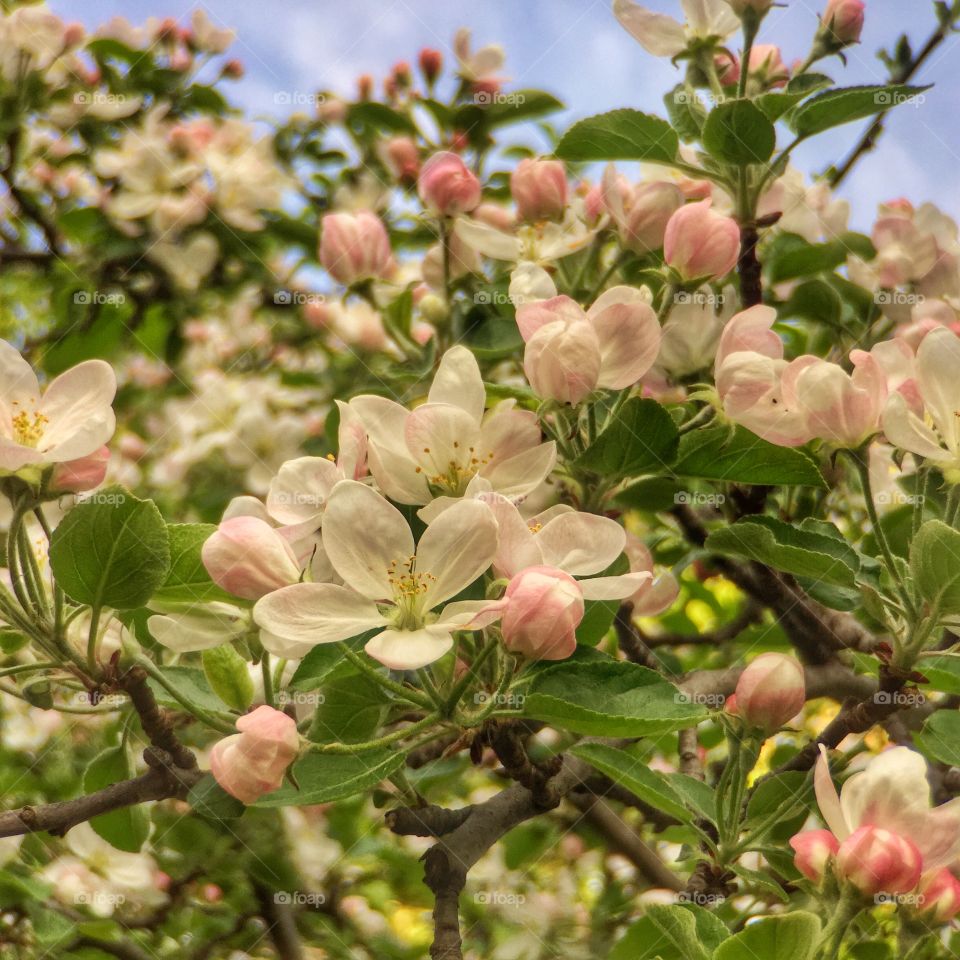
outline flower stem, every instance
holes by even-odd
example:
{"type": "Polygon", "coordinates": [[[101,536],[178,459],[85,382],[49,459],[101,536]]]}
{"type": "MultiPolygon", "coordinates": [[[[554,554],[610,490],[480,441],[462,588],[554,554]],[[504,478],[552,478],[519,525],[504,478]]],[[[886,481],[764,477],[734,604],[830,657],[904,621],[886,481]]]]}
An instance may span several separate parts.
{"type": "Polygon", "coordinates": [[[345,643],[341,643],[341,649],[348,661],[372,680],[396,695],[426,709],[430,709],[433,705],[428,698],[417,691],[398,683],[383,675],[379,670],[375,669],[345,643]]]}

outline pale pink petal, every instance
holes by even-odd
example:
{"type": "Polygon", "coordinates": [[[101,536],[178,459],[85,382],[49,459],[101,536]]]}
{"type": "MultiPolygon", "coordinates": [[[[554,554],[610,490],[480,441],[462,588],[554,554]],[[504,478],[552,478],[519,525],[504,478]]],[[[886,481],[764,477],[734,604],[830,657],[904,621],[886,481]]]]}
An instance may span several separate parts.
{"type": "Polygon", "coordinates": [[[652,366],[659,352],[661,340],[661,328],[655,312],[641,291],[631,287],[619,286],[606,291],[586,312],[595,329],[600,346],[602,362],[598,385],[610,389],[623,389],[636,383],[652,366]]]}
{"type": "Polygon", "coordinates": [[[462,346],[454,346],[445,353],[438,368],[427,398],[431,404],[448,404],[462,409],[476,421],[480,421],[485,407],[486,395],[482,377],[476,359],[470,350],[462,346]]]}
{"type": "Polygon", "coordinates": [[[882,419],[882,428],[888,442],[894,446],[935,461],[941,461],[947,459],[948,451],[940,445],[938,435],[909,409],[908,403],[901,393],[895,392],[889,398],[882,419]]]}
{"type": "Polygon", "coordinates": [[[522,250],[520,241],[515,237],[475,219],[461,217],[456,220],[456,233],[465,244],[483,255],[497,260],[518,261],[522,250]]]}
{"type": "Polygon", "coordinates": [[[598,573],[609,567],[623,551],[626,543],[625,529],[616,521],[593,514],[573,512],[560,515],[546,524],[536,536],[544,565],[553,566],[575,576],[585,576],[598,573]]]}
{"type": "Polygon", "coordinates": [[[345,583],[369,599],[381,600],[393,597],[390,566],[401,564],[413,556],[415,551],[413,537],[408,524],[400,512],[385,499],[369,487],[356,481],[343,481],[334,488],[328,501],[322,529],[323,544],[330,562],[345,583]]]}
{"type": "Polygon", "coordinates": [[[283,524],[299,524],[314,520],[318,523],[327,499],[335,484],[343,477],[335,464],[323,457],[301,457],[285,462],[281,467],[277,475],[270,483],[266,506],[271,517],[283,524]]]}
{"type": "Polygon", "coordinates": [[[849,836],[852,830],[845,817],[842,806],[830,773],[826,747],[820,744],[820,755],[817,760],[814,771],[814,785],[816,797],[821,814],[827,826],[838,840],[842,842],[849,836]]]}
{"type": "Polygon", "coordinates": [[[315,645],[346,640],[385,623],[385,619],[374,604],[348,587],[323,583],[300,583],[283,588],[267,595],[257,602],[253,611],[254,620],[263,632],[261,639],[269,651],[285,657],[301,658],[315,645]]]}
{"type": "Polygon", "coordinates": [[[473,499],[458,502],[445,511],[429,526],[420,539],[417,551],[417,572],[431,575],[422,601],[425,609],[432,609],[458,593],[480,576],[492,564],[497,548],[497,523],[489,507],[481,501],[473,499]]]}
{"type": "Polygon", "coordinates": [[[500,462],[494,463],[490,468],[481,468],[481,476],[489,480],[494,489],[505,496],[516,499],[526,497],[551,473],[556,461],[556,446],[552,440],[500,462]]]}
{"type": "Polygon", "coordinates": [[[443,403],[428,402],[414,409],[407,419],[405,426],[405,438],[410,457],[415,461],[431,484],[456,489],[465,478],[472,475],[479,468],[480,421],[459,406],[443,403]]]}
{"type": "Polygon", "coordinates": [[[548,299],[524,304],[516,310],[516,319],[521,335],[526,342],[541,328],[551,323],[562,322],[568,324],[582,321],[587,317],[581,306],[565,294],[548,299]]]}
{"type": "Polygon", "coordinates": [[[651,11],[630,0],[615,0],[613,9],[615,15],[622,26],[653,56],[674,57],[686,48],[686,40],[684,26],[672,17],[651,11]]]}
{"type": "Polygon", "coordinates": [[[590,578],[578,581],[583,593],[584,599],[602,601],[627,599],[652,580],[652,572],[641,571],[615,576],[590,578]]]}
{"type": "Polygon", "coordinates": [[[368,641],[365,647],[367,654],[385,666],[393,670],[414,670],[434,662],[444,656],[452,648],[453,640],[450,630],[438,625],[410,631],[390,629],[384,631],[368,641]]]}

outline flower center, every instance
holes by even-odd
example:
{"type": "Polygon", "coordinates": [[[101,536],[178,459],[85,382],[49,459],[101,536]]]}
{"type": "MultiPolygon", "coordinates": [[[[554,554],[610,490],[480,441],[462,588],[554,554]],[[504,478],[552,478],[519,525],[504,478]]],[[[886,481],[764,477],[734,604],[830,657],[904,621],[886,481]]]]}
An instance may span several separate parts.
{"type": "MultiPolygon", "coordinates": [[[[21,411],[12,417],[13,439],[22,446],[36,448],[43,436],[45,428],[50,419],[38,411],[34,410],[32,414],[25,410],[21,411]]],[[[17,405],[16,400],[13,405],[17,405]]]]}
{"type": "MultiPolygon", "coordinates": [[[[471,479],[485,466],[493,460],[495,454],[491,451],[479,456],[474,445],[463,449],[456,440],[453,445],[458,457],[449,459],[445,467],[433,460],[433,472],[427,472],[425,475],[432,492],[458,496],[462,495],[471,479]]],[[[430,447],[425,447],[422,452],[429,457],[432,451],[430,447]]],[[[415,472],[420,473],[424,472],[424,467],[418,466],[415,472]]]]}
{"type": "Polygon", "coordinates": [[[388,566],[388,579],[393,591],[393,597],[396,608],[394,616],[396,626],[401,629],[417,629],[423,625],[423,618],[421,609],[423,596],[437,578],[433,574],[416,571],[416,556],[411,556],[402,560],[392,560],[388,566]]]}

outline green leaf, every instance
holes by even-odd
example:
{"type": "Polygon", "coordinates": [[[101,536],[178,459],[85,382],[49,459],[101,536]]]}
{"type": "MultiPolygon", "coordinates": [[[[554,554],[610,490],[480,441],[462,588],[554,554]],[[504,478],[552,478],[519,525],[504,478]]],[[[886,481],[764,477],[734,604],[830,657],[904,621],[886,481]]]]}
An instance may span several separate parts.
{"type": "Polygon", "coordinates": [[[744,99],[726,101],[710,111],[703,129],[702,142],[707,151],[716,159],[722,162],[739,166],[755,163],[765,163],[772,155],[776,145],[776,133],[772,123],[752,101],[744,99]]]}
{"type": "Polygon", "coordinates": [[[671,471],[679,476],[768,485],[795,485],[825,487],[825,482],[815,462],[807,455],[799,450],[778,446],[763,440],[744,428],[738,426],[733,433],[726,427],[712,427],[688,432],[680,440],[678,458],[671,471]]]}
{"type": "Polygon", "coordinates": [[[366,791],[388,777],[405,763],[404,751],[394,748],[385,748],[353,755],[309,753],[293,766],[294,779],[300,786],[299,790],[288,784],[257,802],[257,807],[275,807],[289,805],[307,805],[331,802],[353,796],[366,791]]]}
{"type": "Polygon", "coordinates": [[[674,90],[664,96],[664,101],[671,124],[678,134],[681,140],[688,142],[699,140],[707,114],[703,104],[695,92],[690,91],[685,84],[679,84],[674,90]]]}
{"type": "Polygon", "coordinates": [[[496,96],[486,109],[487,120],[491,127],[501,126],[542,116],[564,109],[563,103],[551,94],[539,90],[523,89],[496,96]]]}
{"type": "Polygon", "coordinates": [[[199,815],[211,820],[217,821],[237,819],[242,816],[246,808],[242,802],[225,791],[217,782],[211,773],[207,773],[192,787],[187,796],[187,801],[193,810],[199,815]]]}
{"type": "Polygon", "coordinates": [[[946,616],[960,614],[960,533],[939,520],[930,520],[923,524],[913,540],[910,549],[910,564],[916,587],[922,598],[932,605],[937,605],[940,614],[946,616]]]}
{"type": "Polygon", "coordinates": [[[631,109],[617,109],[607,113],[584,119],[574,124],[562,137],[555,152],[558,157],[572,161],[623,160],[642,160],[669,164],[676,159],[679,148],[678,135],[665,120],[631,109]]]}
{"type": "Polygon", "coordinates": [[[952,694],[960,694],[960,657],[945,654],[931,657],[925,657],[917,663],[917,669],[926,677],[931,689],[952,694]]]}
{"type": "MultiPolygon", "coordinates": [[[[149,819],[144,807],[135,805],[113,811],[91,818],[90,825],[99,836],[117,849],[132,853],[138,853],[149,835],[149,819]]],[[[83,776],[83,791],[88,794],[131,778],[133,773],[125,747],[121,745],[104,750],[89,763],[83,776]]]]}
{"type": "Polygon", "coordinates": [[[695,912],[686,906],[654,904],[647,907],[643,916],[631,926],[609,954],[609,960],[705,960],[709,960],[708,946],[719,942],[722,935],[717,926],[723,927],[722,923],[705,911],[699,909],[695,912]]]}
{"type": "Polygon", "coordinates": [[[676,456],[679,440],[678,432],[673,420],[665,409],[653,399],[630,398],[599,436],[575,462],[575,467],[615,479],[631,477],[647,473],[661,472],[672,463],[676,456]]]}
{"type": "Polygon", "coordinates": [[[144,605],[167,577],[170,567],[170,552],[166,527],[158,509],[152,501],[137,499],[122,487],[112,486],[92,495],[71,510],[53,533],[50,548],[50,563],[57,582],[72,600],[95,607],[107,606],[116,609],[132,609],[144,605]]]}
{"type": "Polygon", "coordinates": [[[843,264],[852,253],[865,260],[872,260],[876,255],[876,251],[869,237],[853,232],[847,232],[834,239],[823,243],[811,244],[799,235],[784,233],[777,236],[765,258],[765,270],[771,282],[775,283],[832,271],[843,264]]]}
{"type": "Polygon", "coordinates": [[[761,958],[775,958],[779,960],[811,960],[816,950],[822,924],[818,917],[806,911],[795,911],[785,915],[764,918],[751,922],[739,933],[724,941],[715,951],[713,960],[757,960],[761,958]]]}
{"type": "Polygon", "coordinates": [[[914,735],[922,749],[931,757],[950,766],[960,766],[960,711],[943,709],[935,712],[926,720],[921,731],[914,735]]]}
{"type": "Polygon", "coordinates": [[[826,535],[818,530],[791,525],[767,516],[747,517],[730,526],[710,533],[705,545],[707,549],[726,555],[744,557],[791,574],[842,587],[853,587],[860,564],[859,556],[853,548],[840,538],[826,535]]]}
{"type": "Polygon", "coordinates": [[[672,787],[663,775],[651,769],[646,761],[641,759],[625,750],[599,743],[581,743],[570,748],[570,753],[589,763],[599,771],[625,787],[645,802],[684,823],[691,823],[694,819],[680,794],[672,787]]]}
{"type": "MultiPolygon", "coordinates": [[[[677,480],[667,477],[653,477],[644,478],[622,489],[614,498],[614,503],[621,508],[639,510],[649,512],[657,512],[669,510],[677,503],[677,497],[683,490],[677,480]]],[[[682,451],[684,437],[681,438],[680,445],[682,451]]]]}
{"type": "Polygon", "coordinates": [[[763,94],[757,98],[756,103],[763,112],[770,120],[775,122],[795,106],[818,90],[831,85],[833,81],[828,77],[821,74],[803,74],[791,80],[783,91],[763,94]]]}
{"type": "Polygon", "coordinates": [[[212,581],[202,561],[201,552],[204,543],[217,529],[216,525],[198,523],[194,524],[167,524],[167,531],[169,540],[171,565],[166,579],[150,599],[171,603],[200,603],[216,600],[235,603],[235,599],[212,581]]]}
{"type": "Polygon", "coordinates": [[[820,279],[811,279],[799,284],[791,293],[789,299],[780,309],[781,319],[795,317],[825,324],[832,327],[840,327],[842,315],[842,301],[838,292],[828,283],[820,279]]]}
{"type": "Polygon", "coordinates": [[[323,693],[316,708],[308,738],[318,742],[359,742],[370,739],[379,728],[385,716],[386,709],[390,701],[379,684],[341,659],[341,666],[327,677],[323,685],[323,693]]]}
{"type": "MultiPolygon", "coordinates": [[[[218,712],[223,710],[224,704],[216,694],[212,691],[202,670],[188,666],[162,666],[162,672],[165,680],[186,700],[205,710],[218,712]]],[[[181,704],[162,686],[151,678],[148,683],[158,702],[163,706],[176,710],[183,710],[181,704]]]]}
{"type": "Polygon", "coordinates": [[[225,704],[235,710],[244,711],[252,704],[255,688],[245,659],[228,643],[202,651],[203,670],[210,687],[225,704]]]}
{"type": "Polygon", "coordinates": [[[622,736],[642,736],[668,732],[688,726],[706,717],[706,711],[700,706],[691,703],[671,684],[664,680],[655,672],[625,661],[596,661],[574,665],[560,664],[538,674],[531,683],[524,702],[525,715],[559,728],[587,735],[622,736]]]}
{"type": "Polygon", "coordinates": [[[351,105],[348,111],[346,121],[349,126],[359,125],[398,133],[418,134],[417,127],[410,118],[385,104],[374,101],[365,101],[351,105]]]}
{"type": "Polygon", "coordinates": [[[790,125],[799,136],[808,137],[832,128],[884,112],[900,104],[913,101],[931,87],[930,86],[885,85],[852,87],[830,90],[820,94],[798,107],[790,119],[790,125]]]}

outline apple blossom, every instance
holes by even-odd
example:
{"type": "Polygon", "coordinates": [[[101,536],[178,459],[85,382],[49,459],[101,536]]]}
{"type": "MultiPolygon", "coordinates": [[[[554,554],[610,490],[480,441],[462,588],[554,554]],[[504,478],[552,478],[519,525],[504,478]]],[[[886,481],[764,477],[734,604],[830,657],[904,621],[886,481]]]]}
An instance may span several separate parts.
{"type": "MultiPolygon", "coordinates": [[[[920,754],[906,747],[890,748],[873,757],[865,768],[849,777],[838,795],[830,777],[826,749],[821,745],[821,754],[815,767],[814,786],[821,813],[828,827],[841,844],[862,827],[874,827],[914,842],[922,860],[922,871],[928,872],[955,862],[960,854],[960,797],[932,808],[930,788],[926,778],[926,762],[920,754]]],[[[862,835],[847,850],[845,859],[851,869],[859,869],[870,862],[868,854],[875,848],[882,850],[892,844],[862,835]]],[[[910,851],[902,849],[893,853],[898,856],[910,851]]]]}
{"type": "Polygon", "coordinates": [[[418,178],[418,193],[427,209],[442,216],[454,216],[477,208],[481,198],[481,185],[475,174],[468,169],[460,156],[453,152],[442,151],[433,155],[424,163],[418,178]]]}
{"type": "Polygon", "coordinates": [[[112,436],[115,428],[115,417],[111,406],[116,390],[116,380],[112,367],[100,360],[87,360],[59,375],[42,390],[32,369],[12,345],[0,339],[0,474],[17,473],[31,467],[35,473],[53,464],[63,464],[93,455],[112,436]]]}
{"type": "Polygon", "coordinates": [[[322,527],[323,544],[332,566],[345,584],[301,583],[279,589],[258,601],[253,611],[265,648],[285,658],[302,657],[317,644],[343,641],[372,629],[380,630],[364,647],[369,655],[392,669],[415,669],[439,659],[451,648],[453,631],[470,629],[496,619],[487,601],[446,602],[475,580],[490,566],[497,548],[497,524],[488,506],[474,499],[458,501],[440,514],[428,527],[415,548],[409,525],[400,512],[371,488],[355,481],[342,481],[329,495],[322,527]]]}
{"type": "Polygon", "coordinates": [[[735,692],[736,713],[749,727],[757,729],[768,735],[778,730],[802,710],[805,700],[805,685],[803,669],[796,658],[777,653],[764,653],[757,657],[748,665],[739,678],[735,692]]]}
{"type": "Polygon", "coordinates": [[[567,295],[522,305],[516,312],[518,326],[525,341],[524,369],[535,391],[541,396],[567,403],[577,404],[596,388],[619,390],[633,385],[651,368],[659,351],[661,334],[659,323],[645,293],[634,288],[619,285],[604,292],[586,312],[567,295]]]}
{"type": "Polygon", "coordinates": [[[749,70],[750,78],[760,84],[764,89],[782,87],[786,85],[790,78],[789,70],[783,62],[780,48],[774,45],[758,44],[752,48],[749,63],[749,70]]]}
{"type": "Polygon", "coordinates": [[[280,533],[260,519],[248,516],[238,516],[221,522],[217,531],[206,540],[202,549],[202,561],[212,580],[228,592],[243,599],[256,600],[274,590],[298,581],[300,576],[300,567],[289,543],[280,533]]]}
{"type": "Polygon", "coordinates": [[[792,837],[789,842],[795,852],[794,863],[798,870],[813,882],[818,884],[822,881],[831,860],[836,855],[839,845],[835,836],[828,830],[821,829],[804,831],[792,837]]]}
{"type": "Polygon", "coordinates": [[[567,202],[567,182],[564,164],[560,161],[524,158],[511,173],[510,180],[511,194],[516,204],[519,217],[523,220],[534,221],[546,219],[556,220],[562,218],[567,202]]]}
{"type": "Polygon", "coordinates": [[[706,286],[690,293],[677,294],[668,317],[661,330],[661,345],[655,367],[675,377],[684,377],[709,368],[716,357],[720,339],[726,324],[735,310],[736,296],[732,287],[726,287],[720,295],[715,294],[706,286]]]}
{"type": "Polygon", "coordinates": [[[572,655],[576,648],[576,629],[583,618],[585,610],[583,592],[577,581],[564,571],[548,566],[533,566],[520,571],[511,578],[504,595],[501,622],[501,630],[505,648],[533,660],[562,660],[572,655]]]}
{"type": "Polygon", "coordinates": [[[922,855],[914,842],[907,837],[873,825],[867,825],[858,828],[840,843],[836,856],[837,874],[865,894],[874,895],[878,893],[899,894],[908,893],[918,885],[923,867],[922,855]]]}
{"type": "Polygon", "coordinates": [[[667,570],[655,575],[653,557],[648,547],[636,536],[628,532],[626,537],[625,552],[629,561],[631,573],[649,573],[653,579],[644,581],[635,593],[625,601],[631,604],[634,614],[641,616],[656,616],[671,607],[679,595],[680,585],[673,573],[667,570]]]}
{"type": "Polygon", "coordinates": [[[152,599],[150,607],[153,612],[147,619],[147,627],[153,639],[165,647],[177,653],[187,653],[205,650],[239,639],[250,630],[249,613],[232,604],[220,601],[214,601],[202,604],[166,603],[152,599]]]}
{"type": "Polygon", "coordinates": [[[422,48],[418,56],[418,63],[421,70],[427,83],[432,84],[440,74],[443,64],[443,56],[441,52],[435,49],[429,48],[422,48]]]}
{"type": "Polygon", "coordinates": [[[321,263],[334,279],[349,286],[362,280],[384,278],[393,270],[393,262],[389,239],[382,221],[374,213],[362,211],[356,214],[342,213],[327,213],[322,220],[320,254],[321,263]]]}
{"type": "Polygon", "coordinates": [[[664,239],[664,255],[667,264],[676,270],[685,281],[697,278],[721,278],[731,271],[737,262],[740,250],[740,230],[735,220],[711,210],[711,199],[684,205],[670,217],[666,227],[664,239]]]}
{"type": "Polygon", "coordinates": [[[659,249],[663,246],[666,227],[673,214],[683,206],[684,198],[679,186],[669,181],[651,181],[632,186],[617,175],[611,163],[606,169],[601,184],[603,204],[617,227],[622,241],[627,248],[639,252],[646,252],[659,249]]]}
{"type": "Polygon", "coordinates": [[[458,61],[458,71],[462,78],[474,84],[498,86],[505,78],[499,75],[505,60],[504,49],[498,44],[485,45],[474,52],[471,47],[471,30],[465,27],[459,29],[455,34],[453,48],[458,61]]]}
{"type": "Polygon", "coordinates": [[[739,19],[725,0],[680,0],[687,22],[681,23],[669,16],[648,10],[632,0],[614,0],[613,11],[619,22],[647,51],[655,56],[674,57],[683,52],[691,41],[712,39],[721,41],[736,31],[739,26],[739,19]]]}
{"type": "Polygon", "coordinates": [[[219,784],[229,793],[246,804],[254,803],[262,796],[276,790],[282,785],[284,774],[299,752],[299,739],[295,719],[265,704],[236,720],[236,727],[241,732],[216,742],[210,753],[211,772],[219,784]]]}
{"type": "Polygon", "coordinates": [[[960,912],[960,880],[948,869],[942,868],[934,873],[925,875],[920,881],[919,894],[919,910],[935,923],[945,923],[955,918],[960,912]]]}
{"type": "Polygon", "coordinates": [[[913,411],[907,397],[901,392],[892,392],[882,416],[883,433],[892,445],[928,459],[939,465],[950,483],[960,481],[960,427],[956,413],[960,408],[960,379],[957,374],[960,357],[960,338],[947,328],[938,327],[927,334],[917,350],[915,384],[923,410],[922,417],[913,411]]]}
{"type": "Polygon", "coordinates": [[[425,505],[438,497],[461,498],[474,478],[483,477],[494,489],[509,496],[524,497],[537,487],[552,470],[557,453],[553,441],[543,443],[535,413],[517,409],[513,400],[503,400],[484,414],[486,395],[477,360],[467,348],[457,345],[444,354],[425,403],[411,411],[387,398],[370,395],[357,396],[348,404],[356,412],[368,434],[370,470],[383,493],[399,503],[425,505]]]}

